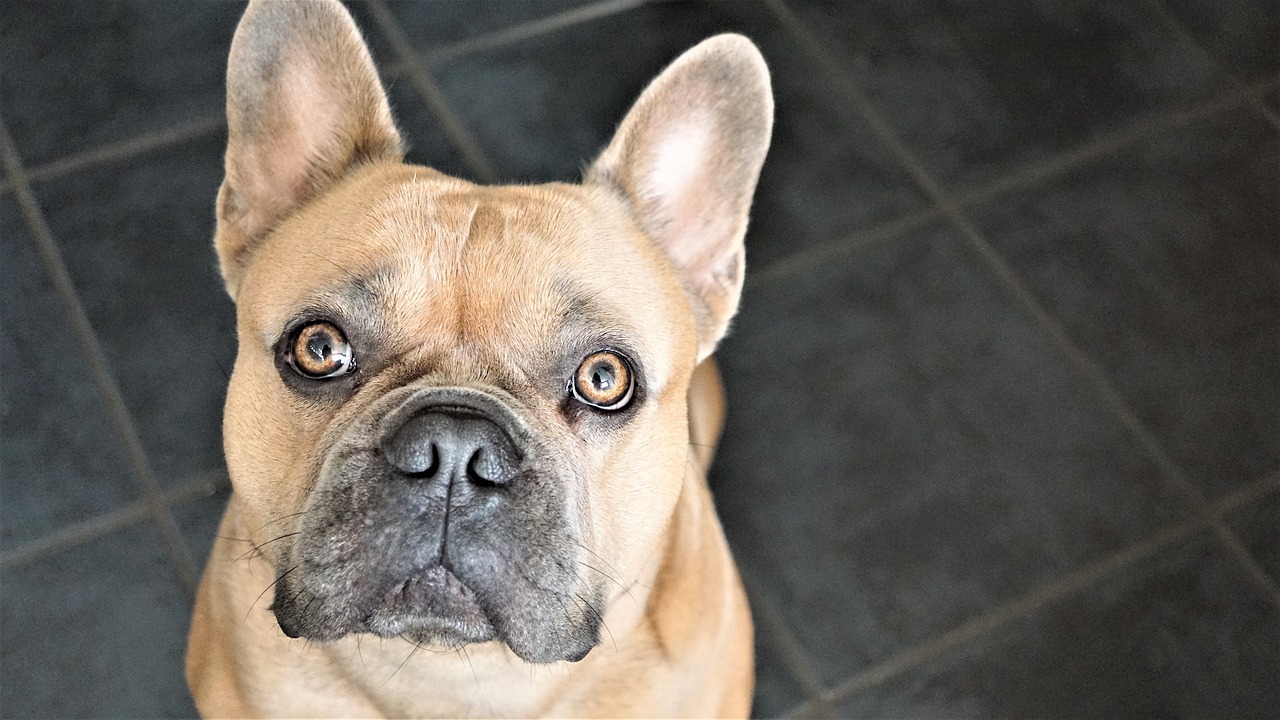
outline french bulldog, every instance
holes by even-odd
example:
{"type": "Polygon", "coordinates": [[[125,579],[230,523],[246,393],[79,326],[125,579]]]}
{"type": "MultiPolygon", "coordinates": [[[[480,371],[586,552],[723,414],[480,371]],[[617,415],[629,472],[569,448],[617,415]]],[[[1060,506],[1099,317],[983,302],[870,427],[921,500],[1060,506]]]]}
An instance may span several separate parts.
{"type": "Polygon", "coordinates": [[[751,42],[737,34],[712,37],[680,56],[646,88],[580,184],[483,186],[404,162],[402,141],[368,49],[347,10],[335,0],[253,0],[237,28],[228,60],[226,177],[217,198],[215,248],[226,287],[237,306],[238,351],[224,409],[225,454],[233,490],[199,589],[186,660],[187,679],[204,716],[650,716],[744,716],[753,691],[752,624],[744,592],[704,478],[723,421],[723,394],[711,356],[737,308],[744,274],[744,238],[751,199],[769,143],[773,108],[767,65],[751,42]]]}

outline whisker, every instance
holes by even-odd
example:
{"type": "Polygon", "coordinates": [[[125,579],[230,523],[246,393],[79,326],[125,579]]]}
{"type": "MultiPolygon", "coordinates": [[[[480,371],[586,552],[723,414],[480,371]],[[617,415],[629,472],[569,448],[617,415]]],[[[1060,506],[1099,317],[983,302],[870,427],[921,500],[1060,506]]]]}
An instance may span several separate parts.
{"type": "Polygon", "coordinates": [[[575,593],[575,595],[585,608],[591,612],[597,619],[605,630],[609,635],[616,654],[618,651],[616,640],[600,612],[593,607],[588,601],[583,598],[579,594],[575,593]]]}
{"type": "Polygon", "coordinates": [[[617,573],[617,569],[613,567],[609,561],[586,545],[576,540],[571,539],[570,541],[576,545],[597,558],[614,572],[617,573]]]}
{"type": "Polygon", "coordinates": [[[491,717],[496,716],[492,705],[479,679],[465,646],[460,644],[457,649],[458,654],[465,659],[469,667],[477,688],[488,709],[488,713],[491,717]]]}
{"type": "Polygon", "coordinates": [[[411,645],[413,646],[406,658],[402,661],[388,678],[384,681],[380,687],[380,689],[390,682],[394,677],[407,663],[412,656],[416,653],[420,646],[415,642],[410,641],[411,645]]]}
{"type": "Polygon", "coordinates": [[[286,576],[298,568],[300,564],[292,567],[288,570],[281,574],[261,592],[250,606],[243,619],[242,622],[247,622],[249,616],[263,596],[286,576]]]}
{"type": "Polygon", "coordinates": [[[283,515],[276,518],[265,523],[261,526],[251,532],[250,535],[254,535],[269,526],[287,519],[300,516],[315,511],[313,510],[303,510],[298,512],[283,515]]]}
{"type": "MultiPolygon", "coordinates": [[[[575,540],[570,540],[576,545],[597,558],[613,572],[618,576],[622,575],[608,560],[592,549],[584,544],[575,540]]],[[[649,585],[640,582],[639,579],[634,579],[630,586],[639,586],[648,589],[652,589],[649,585]]],[[[656,547],[652,552],[657,552],[656,547]]]]}
{"type": "Polygon", "coordinates": [[[243,559],[250,554],[256,553],[260,556],[262,555],[261,551],[262,547],[279,540],[301,534],[299,530],[294,532],[285,534],[259,544],[254,546],[249,550],[237,557],[235,563],[243,559]]]}
{"type": "Polygon", "coordinates": [[[586,567],[599,573],[619,587],[638,607],[639,603],[631,592],[629,587],[624,585],[618,580],[608,573],[585,562],[586,561],[577,560],[578,563],[586,567]]]}

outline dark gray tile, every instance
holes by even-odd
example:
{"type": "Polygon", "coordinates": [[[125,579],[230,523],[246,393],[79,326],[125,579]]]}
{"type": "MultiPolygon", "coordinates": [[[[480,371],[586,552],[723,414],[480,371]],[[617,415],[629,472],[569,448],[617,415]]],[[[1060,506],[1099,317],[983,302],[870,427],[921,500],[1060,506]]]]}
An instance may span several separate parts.
{"type": "Polygon", "coordinates": [[[1117,3],[1100,0],[964,3],[939,0],[905,3],[888,0],[848,3],[820,1],[793,3],[807,26],[821,36],[901,138],[944,185],[973,185],[1075,146],[1147,115],[1178,107],[1226,89],[1226,81],[1211,65],[1189,52],[1179,35],[1143,3],[1117,3]]]}
{"type": "MultiPolygon", "coordinates": [[[[400,64],[398,57],[391,49],[364,2],[351,2],[345,3],[369,47],[383,85],[387,92],[394,118],[407,147],[406,162],[426,165],[450,174],[469,178],[469,171],[455,147],[441,130],[400,64]]],[[[400,2],[392,0],[389,4],[394,14],[415,16],[439,12],[445,17],[465,16],[470,3],[450,0],[439,2],[400,2]]],[[[482,0],[474,4],[480,9],[487,9],[491,13],[497,11],[482,0]]],[[[512,2],[511,7],[524,7],[512,2]]]]}
{"type": "Polygon", "coordinates": [[[177,482],[222,465],[220,423],[225,387],[236,350],[233,309],[218,276],[212,244],[214,199],[222,177],[223,137],[211,137],[155,152],[131,165],[104,167],[44,183],[36,188],[55,237],[61,245],[70,272],[116,376],[161,483],[177,482]]]}
{"type": "Polygon", "coordinates": [[[500,178],[513,181],[574,180],[609,140],[619,121],[647,83],[677,55],[715,32],[740,31],[758,42],[771,67],[778,111],[773,141],[756,199],[748,245],[749,263],[762,264],[813,244],[839,238],[866,225],[919,208],[924,203],[911,182],[850,112],[833,100],[828,85],[796,54],[794,46],[778,31],[773,18],[756,3],[685,2],[648,5],[525,42],[443,63],[437,70],[447,93],[490,157],[500,178]]]}
{"type": "Polygon", "coordinates": [[[1047,186],[1003,199],[973,213],[979,225],[1086,353],[1100,362],[1118,390],[1193,480],[1215,497],[1280,466],[1280,324],[1280,193],[1280,136],[1252,110],[1242,109],[1148,141],[1115,157],[1070,174],[1047,186]]]}
{"type": "Polygon", "coordinates": [[[0,590],[0,622],[5,632],[0,648],[0,703],[7,717],[195,717],[195,712],[183,679],[183,662],[190,610],[151,525],[136,525],[30,565],[4,572],[0,590]]]}
{"type": "Polygon", "coordinates": [[[1226,519],[1231,530],[1237,534],[1259,564],[1271,577],[1273,582],[1280,586],[1280,491],[1274,489],[1260,499],[1236,509],[1227,515],[1226,519]]]}
{"type": "Polygon", "coordinates": [[[1182,514],[1184,508],[1126,432],[1020,310],[1011,303],[947,227],[865,249],[849,260],[803,276],[752,288],[732,336],[719,353],[729,394],[728,428],[713,472],[717,503],[737,557],[787,619],[828,683],[939,633],[1124,545],[1182,514]]]}
{"type": "Polygon", "coordinates": [[[1206,532],[1104,581],[1100,586],[1052,604],[1042,610],[846,702],[839,710],[843,717],[1108,718],[1181,717],[1273,718],[1280,703],[1280,616],[1206,532]]]}
{"type": "Polygon", "coordinates": [[[397,76],[384,76],[384,82],[397,126],[407,147],[406,162],[425,165],[455,176],[473,179],[471,172],[454,145],[443,132],[408,78],[402,74],[397,76]]]}
{"type": "Polygon", "coordinates": [[[1275,114],[1280,115],[1280,83],[1274,83],[1272,87],[1263,97],[1264,104],[1275,114]]]}
{"type": "MultiPolygon", "coordinates": [[[[507,0],[446,0],[435,2],[422,2],[415,0],[391,0],[387,3],[393,16],[416,51],[421,54],[428,54],[461,42],[470,41],[492,33],[506,31],[526,23],[591,4],[591,0],[522,0],[518,3],[507,0]]],[[[393,56],[376,23],[372,22],[370,13],[358,2],[348,2],[348,7],[361,25],[375,55],[389,58],[393,56]]]]}
{"type": "Polygon", "coordinates": [[[89,3],[66,0],[15,0],[6,3],[0,50],[0,102],[8,127],[25,161],[31,166],[90,147],[221,112],[225,99],[225,61],[233,32],[244,5],[239,2],[168,3],[127,0],[89,3]]]}
{"type": "Polygon", "coordinates": [[[75,340],[62,305],[25,230],[16,204],[9,196],[0,201],[0,305],[0,361],[4,374],[0,387],[0,546],[7,550],[73,523],[125,505],[137,495],[119,436],[110,421],[75,340]]]}
{"type": "Polygon", "coordinates": [[[1164,5],[1193,36],[1204,47],[1234,73],[1245,79],[1251,79],[1280,71],[1280,2],[1273,0],[1164,0],[1164,5]]]}
{"type": "MultiPolygon", "coordinates": [[[[792,673],[773,639],[757,619],[755,623],[755,665],[756,671],[754,700],[751,711],[751,716],[760,718],[780,717],[785,713],[803,702],[806,698],[802,688],[792,673]]],[[[753,613],[758,617],[758,612],[753,606],[753,613]]]]}

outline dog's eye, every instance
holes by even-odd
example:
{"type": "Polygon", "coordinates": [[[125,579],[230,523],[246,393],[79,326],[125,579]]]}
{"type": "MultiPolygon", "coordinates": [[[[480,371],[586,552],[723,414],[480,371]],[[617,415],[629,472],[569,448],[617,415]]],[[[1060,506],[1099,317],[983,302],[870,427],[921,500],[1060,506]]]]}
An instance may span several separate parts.
{"type": "Polygon", "coordinates": [[[598,351],[585,358],[579,366],[571,385],[571,392],[578,401],[595,408],[603,410],[619,410],[626,406],[632,396],[632,384],[630,367],[625,359],[611,351],[598,351]]]}
{"type": "Polygon", "coordinates": [[[356,368],[354,355],[351,347],[342,331],[332,324],[325,322],[315,322],[304,326],[297,331],[291,344],[288,359],[290,366],[302,376],[312,379],[327,379],[353,372],[356,368]]]}

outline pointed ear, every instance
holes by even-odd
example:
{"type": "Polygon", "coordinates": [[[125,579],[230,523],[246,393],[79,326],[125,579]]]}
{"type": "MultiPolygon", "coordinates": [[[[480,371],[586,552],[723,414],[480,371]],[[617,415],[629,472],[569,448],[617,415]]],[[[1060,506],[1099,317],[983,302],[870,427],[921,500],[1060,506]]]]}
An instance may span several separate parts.
{"type": "Polygon", "coordinates": [[[287,215],[360,163],[401,160],[404,151],[385,95],[365,43],[346,9],[335,0],[252,0],[238,26],[231,46],[227,78],[228,147],[226,157],[226,178],[218,195],[216,246],[227,288],[234,298],[248,258],[262,237],[287,215]]]}
{"type": "Polygon", "coordinates": [[[613,140],[587,173],[586,183],[611,187],[627,198],[644,230],[665,250],[683,280],[698,320],[699,361],[712,353],[737,309],[744,274],[744,239],[751,200],[771,137],[773,109],[768,70],[757,48],[743,36],[727,34],[710,38],[683,54],[651,83],[623,121],[613,140]]]}

